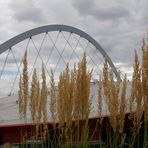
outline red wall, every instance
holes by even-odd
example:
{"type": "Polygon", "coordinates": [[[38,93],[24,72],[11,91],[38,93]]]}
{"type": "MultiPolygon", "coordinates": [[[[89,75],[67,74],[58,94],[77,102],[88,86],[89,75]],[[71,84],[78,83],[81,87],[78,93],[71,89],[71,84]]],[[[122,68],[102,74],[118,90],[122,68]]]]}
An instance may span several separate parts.
{"type": "MultiPolygon", "coordinates": [[[[35,128],[35,123],[34,125],[32,124],[19,124],[17,125],[6,126],[2,126],[1,125],[0,130],[2,134],[3,139],[3,143],[20,143],[22,141],[23,137],[22,135],[26,135],[25,133],[27,133],[27,139],[30,137],[34,136],[33,133],[35,132],[33,132],[35,128]],[[22,133],[24,134],[21,134],[22,133]]],[[[94,140],[101,140],[101,138],[100,133],[102,129],[103,128],[98,126],[96,129],[96,126],[97,118],[91,118],[93,119],[89,119],[89,132],[90,136],[89,136],[90,138],[93,133],[95,135],[91,138],[94,140]],[[94,131],[95,129],[95,133],[94,131]]],[[[75,129],[75,132],[73,134],[74,142],[77,138],[77,133],[75,129]]],[[[52,123],[51,125],[49,122],[48,127],[49,129],[53,129],[52,123]]]]}
{"type": "MultiPolygon", "coordinates": [[[[35,126],[36,125],[30,124],[21,124],[23,125],[17,124],[19,125],[6,126],[2,126],[1,125],[0,130],[2,137],[3,141],[1,142],[6,143],[19,143],[24,139],[22,138],[26,138],[26,137],[22,137],[26,135],[27,135],[27,138],[28,140],[29,138],[34,136],[35,126]]],[[[49,128],[53,127],[49,125],[49,128]]]]}
{"type": "Polygon", "coordinates": [[[19,143],[21,139],[21,136],[20,127],[4,127],[1,129],[3,138],[3,143],[19,143]]]}

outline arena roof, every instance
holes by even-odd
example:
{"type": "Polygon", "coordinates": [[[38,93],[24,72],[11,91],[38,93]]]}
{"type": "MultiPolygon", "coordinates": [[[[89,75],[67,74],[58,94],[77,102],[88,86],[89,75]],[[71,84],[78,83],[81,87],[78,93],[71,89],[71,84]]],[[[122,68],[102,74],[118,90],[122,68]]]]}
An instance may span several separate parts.
{"type": "MultiPolygon", "coordinates": [[[[16,95],[11,95],[13,96],[1,97],[0,100],[0,127],[3,126],[11,126],[17,124],[26,124],[26,123],[22,121],[19,119],[18,106],[18,96],[16,95]]],[[[93,97],[92,102],[92,109],[90,115],[90,117],[94,117],[98,116],[97,113],[97,107],[98,101],[97,103],[98,89],[98,82],[91,82],[90,95],[91,96],[93,97]]],[[[49,101],[50,99],[48,94],[47,112],[48,116],[48,122],[54,122],[51,119],[50,115],[49,106],[49,101]]],[[[31,115],[29,111],[27,113],[27,123],[32,123],[31,120],[31,115]]],[[[106,115],[106,107],[104,102],[103,104],[103,114],[101,115],[106,115]]],[[[128,98],[130,90],[130,83],[128,83],[127,94],[127,98],[128,98]]]]}

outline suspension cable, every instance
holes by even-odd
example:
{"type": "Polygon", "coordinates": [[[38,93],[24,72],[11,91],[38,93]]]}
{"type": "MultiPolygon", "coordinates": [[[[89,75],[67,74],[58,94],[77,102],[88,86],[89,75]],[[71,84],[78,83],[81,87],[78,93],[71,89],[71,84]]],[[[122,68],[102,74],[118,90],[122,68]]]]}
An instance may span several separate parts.
{"type": "MultiPolygon", "coordinates": [[[[18,69],[15,77],[9,94],[11,97],[11,95],[15,84],[19,71],[21,75],[20,69],[23,62],[23,59],[22,59],[19,66],[18,65],[18,69]]],[[[28,41],[25,49],[27,50],[28,47],[30,42],[30,37],[28,41]]]]}
{"type": "Polygon", "coordinates": [[[21,72],[17,63],[17,61],[13,52],[11,48],[10,49],[10,50],[13,56],[15,63],[20,74],[21,74],[21,72]]]}
{"type": "MultiPolygon", "coordinates": [[[[50,59],[54,48],[56,44],[59,37],[60,32],[58,32],[58,33],[52,47],[51,50],[50,54],[49,54],[47,59],[46,64],[47,65],[50,59]]],[[[48,35],[49,35],[49,34],[48,33],[48,35]]]]}
{"type": "MultiPolygon", "coordinates": [[[[49,61],[52,54],[53,50],[56,45],[57,41],[59,37],[60,31],[58,31],[58,33],[54,42],[52,42],[53,44],[51,50],[51,51],[48,56],[45,66],[46,71],[49,71],[47,69],[47,65],[49,61]]],[[[47,31],[47,35],[49,39],[49,35],[47,31]]],[[[50,73],[48,73],[49,79],[50,77],[50,73]]],[[[50,40],[51,42],[51,39],[50,40]]],[[[41,79],[41,78],[40,77],[40,79],[41,79]]],[[[48,87],[48,84],[47,85],[48,87]]]]}
{"type": "MultiPolygon", "coordinates": [[[[95,52],[95,53],[94,55],[94,51],[91,57],[89,55],[90,61],[89,59],[88,64],[92,61],[94,64],[94,60],[93,60],[96,54],[98,58],[99,59],[101,58],[99,57],[98,57],[97,53],[97,49],[95,52]]],[[[97,67],[98,69],[101,75],[102,71],[100,69],[100,68],[98,68],[99,67],[99,65],[95,63],[95,67],[97,67]]],[[[89,43],[91,42],[88,43],[88,48],[92,49],[94,48],[90,47],[89,43]]],[[[103,60],[104,59],[100,60],[100,64],[104,63],[103,62],[103,60]]],[[[100,74],[96,72],[96,69],[95,72],[98,76],[100,74]]]]}
{"type": "MultiPolygon", "coordinates": [[[[72,33],[69,33],[68,39],[65,40],[66,42],[63,48],[61,54],[60,52],[56,46],[56,45],[55,43],[55,48],[58,52],[59,56],[60,56],[57,62],[53,72],[55,73],[56,70],[61,59],[62,59],[65,65],[66,65],[66,61],[64,60],[62,56],[65,49],[67,45],[72,33]]],[[[52,42],[53,43],[54,43],[51,37],[50,38],[50,34],[49,37],[52,42]]],[[[58,32],[62,34],[62,31],[60,31],[58,32]]],[[[50,82],[46,85],[49,86],[50,82]]]]}
{"type": "Polygon", "coordinates": [[[76,44],[74,48],[72,49],[72,53],[69,59],[68,63],[70,63],[71,60],[74,53],[76,54],[75,51],[78,46],[79,41],[81,37],[79,36],[78,40],[77,38],[76,40],[76,44]]]}
{"type": "Polygon", "coordinates": [[[0,80],[1,79],[5,66],[10,52],[10,49],[8,49],[8,52],[5,60],[4,63],[0,76],[0,80]]]}
{"type": "MultiPolygon", "coordinates": [[[[81,48],[86,49],[88,47],[89,43],[88,41],[85,47],[80,43],[82,42],[79,42],[79,46],[80,44],[81,48]]],[[[91,60],[95,66],[98,66],[94,61],[89,55],[88,53],[88,56],[91,60]]],[[[98,76],[98,71],[97,73],[95,68],[95,72],[98,76]]]]}
{"type": "MultiPolygon", "coordinates": [[[[61,59],[64,61],[65,61],[63,58],[62,56],[65,49],[71,36],[71,32],[68,37],[68,39],[66,39],[66,42],[62,51],[60,54],[60,58],[59,58],[55,68],[54,71],[55,73],[57,66],[58,68],[58,65],[61,59]]],[[[62,32],[61,33],[62,35],[62,32]]],[[[67,62],[65,62],[65,63],[66,63],[67,62]]]]}
{"type": "Polygon", "coordinates": [[[37,52],[37,56],[36,57],[33,65],[30,73],[29,77],[32,75],[35,65],[37,61],[37,60],[39,56],[41,60],[44,65],[44,62],[41,56],[40,57],[40,52],[41,50],[47,34],[46,32],[45,34],[42,41],[40,46],[39,49],[37,48],[32,38],[31,39],[32,42],[34,47],[37,52]]]}
{"type": "MultiPolygon", "coordinates": [[[[71,49],[73,49],[74,52],[78,59],[79,60],[80,60],[78,55],[76,53],[74,49],[68,41],[68,43],[71,49]]],[[[65,40],[66,40],[66,36],[65,38],[64,34],[62,34],[65,40]]],[[[79,43],[79,40],[78,41],[79,43]]]]}
{"type": "MultiPolygon", "coordinates": [[[[60,57],[62,58],[60,52],[56,46],[55,44],[55,49],[56,49],[60,57]]],[[[52,38],[51,38],[49,34],[48,35],[48,36],[52,43],[54,44],[54,42],[52,38]]],[[[62,59],[65,65],[66,65],[66,63],[64,59],[62,59]]],[[[63,31],[58,31],[61,33],[63,31]]]]}

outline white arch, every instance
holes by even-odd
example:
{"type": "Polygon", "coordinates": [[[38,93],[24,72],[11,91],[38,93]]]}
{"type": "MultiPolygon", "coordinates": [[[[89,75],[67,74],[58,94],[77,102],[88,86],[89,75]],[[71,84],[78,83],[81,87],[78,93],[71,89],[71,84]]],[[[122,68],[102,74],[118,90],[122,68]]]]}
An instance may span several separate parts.
{"type": "Polygon", "coordinates": [[[94,39],[89,35],[81,30],[74,27],[63,25],[46,25],[48,26],[43,26],[36,28],[33,29],[20,34],[12,38],[5,42],[0,45],[0,54],[11,48],[11,47],[24,40],[28,38],[32,38],[30,37],[46,32],[44,33],[48,32],[46,33],[53,31],[62,31],[69,32],[79,35],[81,37],[85,38],[87,40],[96,47],[96,49],[100,51],[100,52],[107,60],[109,64],[116,76],[118,75],[117,71],[113,63],[110,58],[104,50],[96,40],[94,39]]]}

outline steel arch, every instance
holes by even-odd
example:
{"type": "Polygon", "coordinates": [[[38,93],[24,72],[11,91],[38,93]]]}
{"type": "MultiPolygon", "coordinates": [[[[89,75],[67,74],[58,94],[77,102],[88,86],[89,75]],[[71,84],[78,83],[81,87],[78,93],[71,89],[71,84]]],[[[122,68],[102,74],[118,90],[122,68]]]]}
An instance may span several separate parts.
{"type": "Polygon", "coordinates": [[[11,48],[11,47],[24,40],[28,38],[32,38],[30,37],[46,32],[44,33],[48,32],[46,33],[53,31],[62,31],[69,32],[79,35],[81,37],[85,38],[87,40],[96,47],[96,49],[100,51],[100,52],[107,60],[109,64],[116,76],[118,75],[118,73],[113,63],[108,55],[105,51],[95,39],[94,39],[88,34],[81,30],[71,26],[64,25],[60,25],[56,24],[57,25],[49,25],[43,26],[36,28],[33,29],[20,34],[12,38],[5,42],[0,45],[0,54],[11,48]]]}

